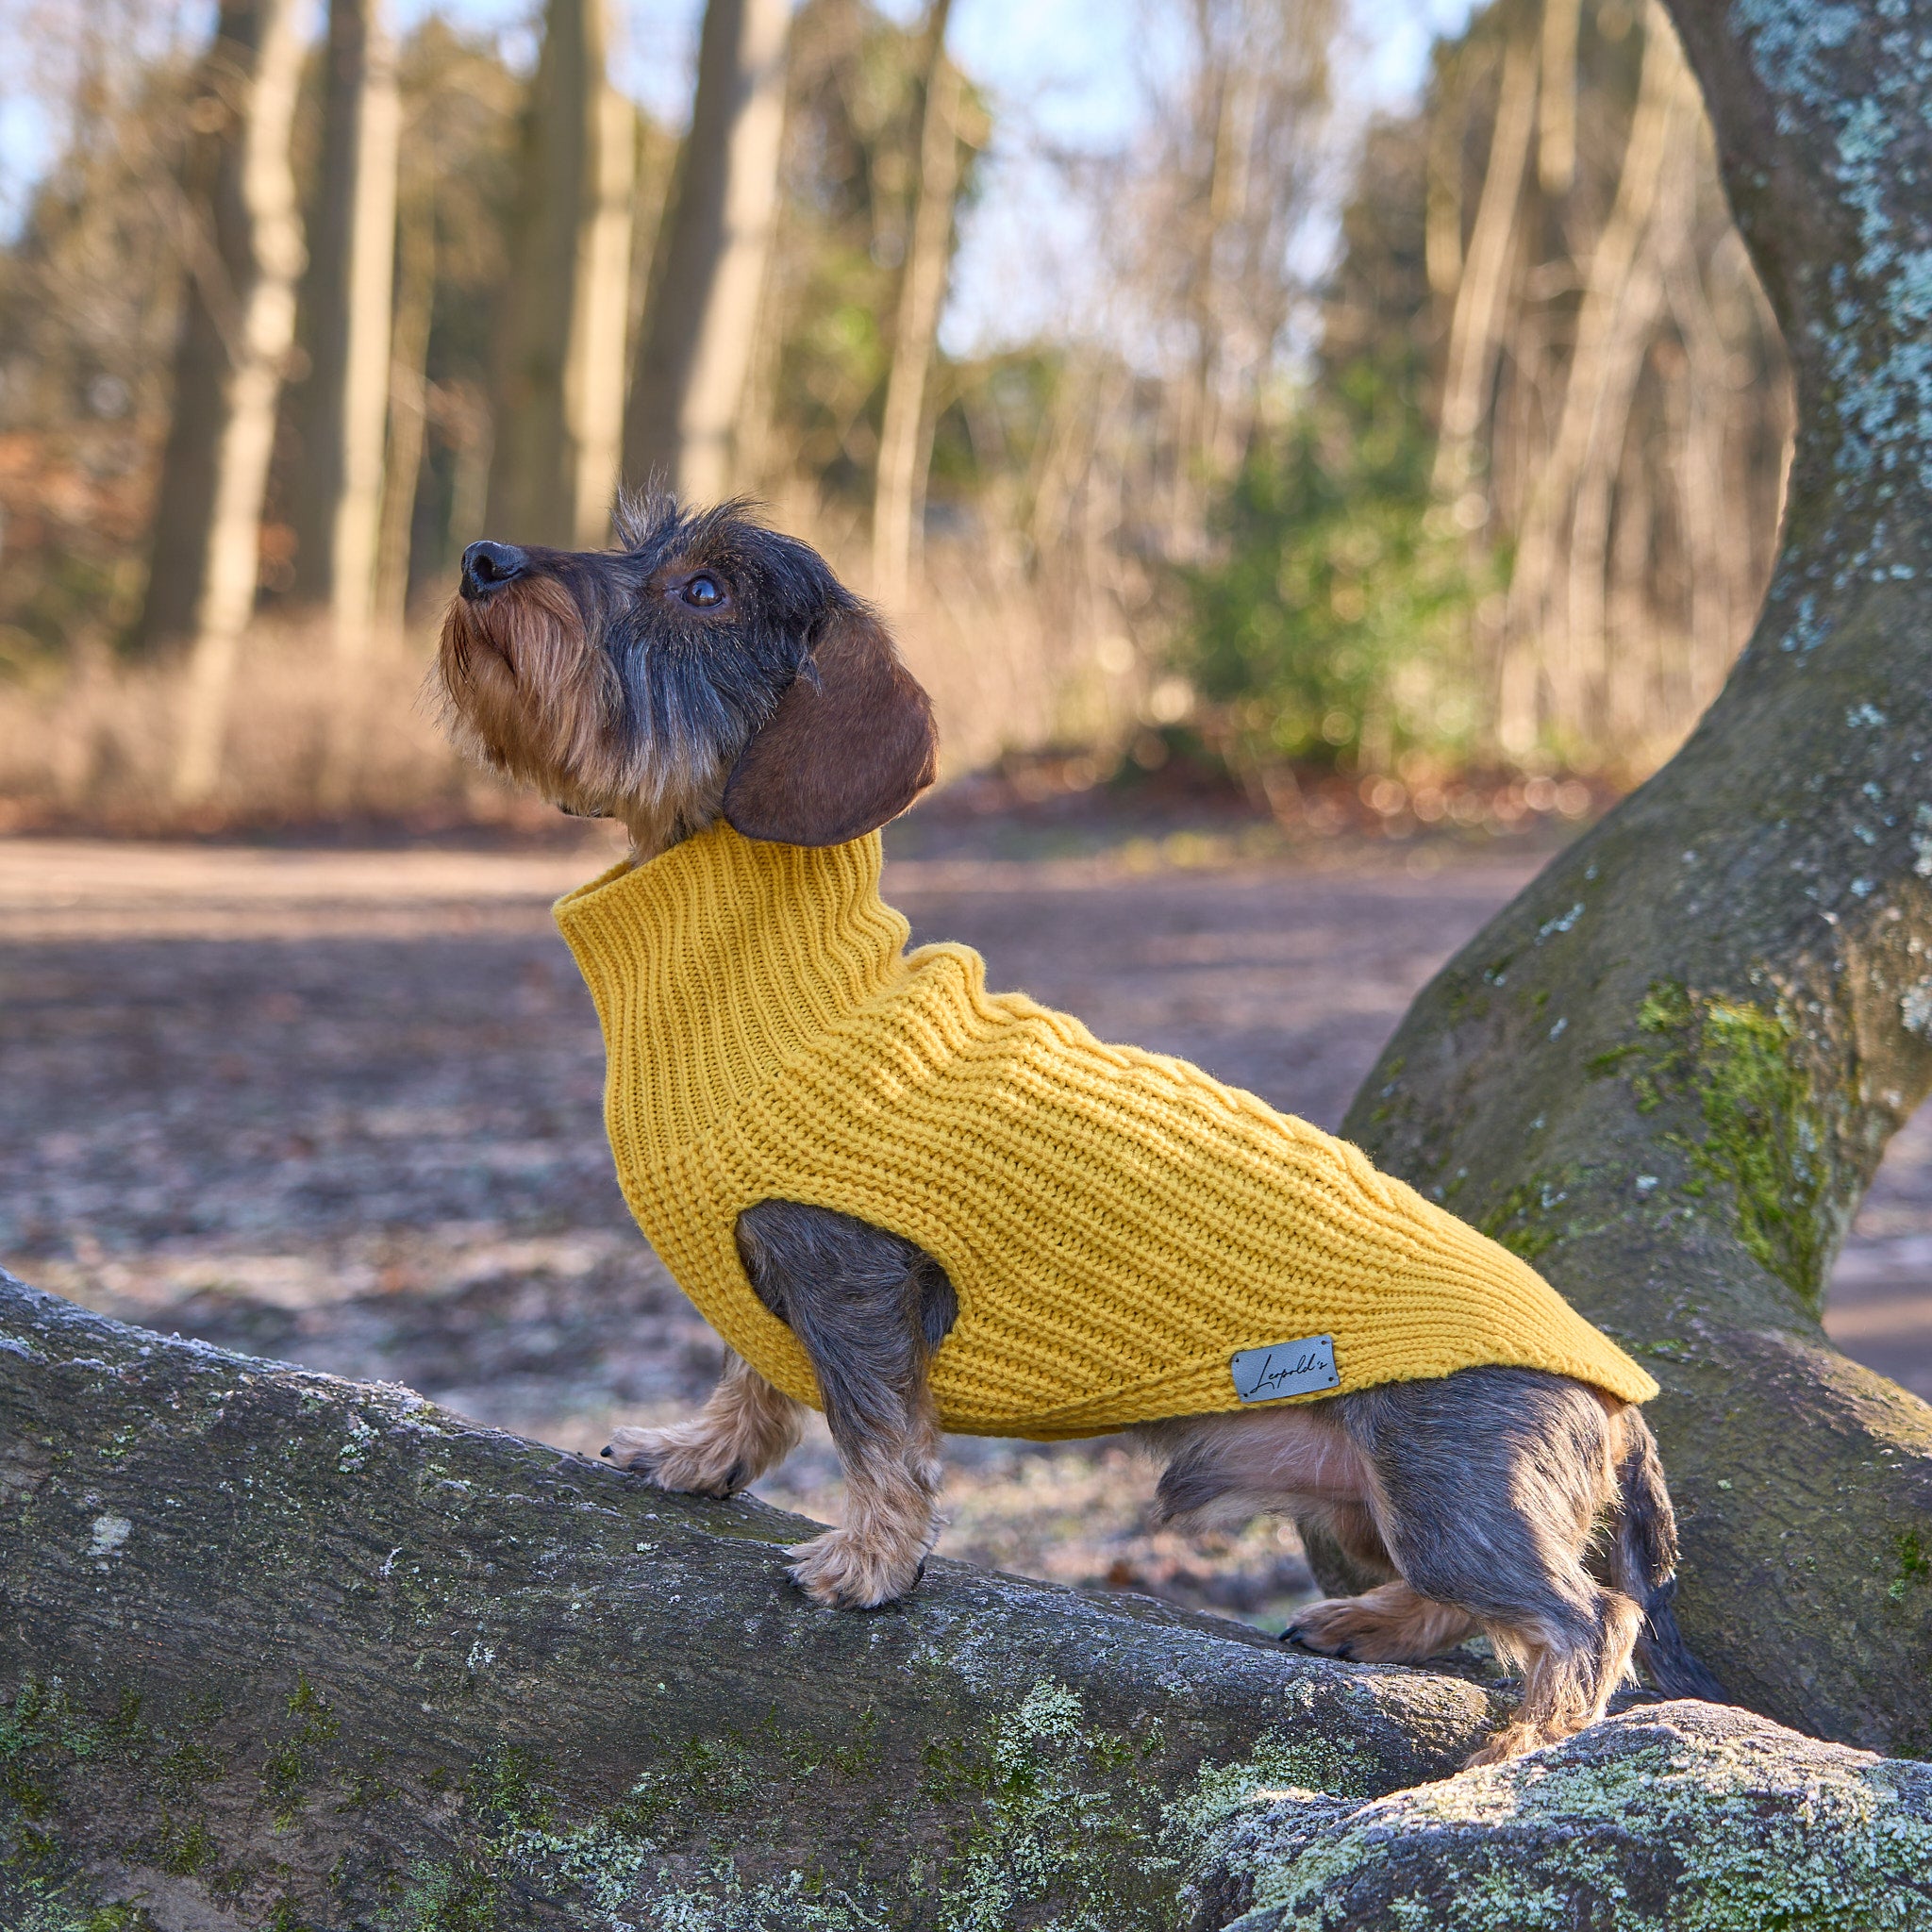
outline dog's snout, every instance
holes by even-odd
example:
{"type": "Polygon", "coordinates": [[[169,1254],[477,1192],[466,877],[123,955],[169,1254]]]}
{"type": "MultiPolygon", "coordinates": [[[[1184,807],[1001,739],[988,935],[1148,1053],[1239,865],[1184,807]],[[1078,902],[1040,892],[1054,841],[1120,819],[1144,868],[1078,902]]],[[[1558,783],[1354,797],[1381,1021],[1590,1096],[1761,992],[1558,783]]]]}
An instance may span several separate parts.
{"type": "Polygon", "coordinates": [[[530,568],[527,553],[515,546],[482,540],[468,546],[462,557],[462,593],[472,599],[483,596],[524,575],[530,568]]]}

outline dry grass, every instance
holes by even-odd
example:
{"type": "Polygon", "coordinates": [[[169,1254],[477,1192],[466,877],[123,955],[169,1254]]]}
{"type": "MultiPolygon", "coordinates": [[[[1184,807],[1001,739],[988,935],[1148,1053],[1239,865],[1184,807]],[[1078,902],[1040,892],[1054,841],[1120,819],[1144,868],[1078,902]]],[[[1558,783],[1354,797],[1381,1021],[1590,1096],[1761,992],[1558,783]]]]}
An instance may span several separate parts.
{"type": "Polygon", "coordinates": [[[351,750],[341,808],[348,815],[467,822],[514,822],[520,808],[499,784],[463,766],[443,741],[424,689],[434,640],[426,630],[378,639],[352,676],[333,658],[325,626],[264,622],[251,637],[233,689],[219,786],[208,800],[184,811],[169,796],[185,692],[180,664],[125,664],[103,654],[86,654],[63,672],[0,687],[0,808],[8,827],[55,826],[144,833],[284,824],[321,816],[325,749],[337,728],[351,750]]]}
{"type": "MultiPolygon", "coordinates": [[[[323,622],[263,618],[245,647],[231,697],[219,784],[212,796],[185,809],[170,797],[185,695],[181,664],[127,664],[100,650],[80,650],[70,662],[0,682],[0,829],[80,829],[145,835],[273,826],[322,820],[392,820],[417,824],[550,825],[555,814],[458,759],[443,740],[428,679],[438,618],[425,612],[404,632],[378,637],[359,663],[341,663],[323,622]],[[348,748],[339,769],[325,769],[330,745],[348,748]]],[[[1103,641],[1058,618],[1012,574],[1000,575],[957,552],[941,558],[904,608],[891,614],[909,663],[935,699],[950,774],[1072,735],[1085,741],[1118,734],[1131,719],[1142,675],[1137,655],[1109,630],[1103,641]]]]}

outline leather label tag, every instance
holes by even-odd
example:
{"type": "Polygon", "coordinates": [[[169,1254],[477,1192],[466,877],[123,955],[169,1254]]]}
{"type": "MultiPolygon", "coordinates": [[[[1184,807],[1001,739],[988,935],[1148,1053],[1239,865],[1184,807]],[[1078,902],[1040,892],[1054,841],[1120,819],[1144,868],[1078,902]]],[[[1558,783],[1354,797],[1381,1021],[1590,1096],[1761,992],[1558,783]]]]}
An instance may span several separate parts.
{"type": "Polygon", "coordinates": [[[1236,1394],[1241,1403],[1260,1403],[1333,1389],[1339,1386],[1332,1336],[1321,1335],[1236,1353],[1231,1359],[1231,1372],[1236,1394]]]}

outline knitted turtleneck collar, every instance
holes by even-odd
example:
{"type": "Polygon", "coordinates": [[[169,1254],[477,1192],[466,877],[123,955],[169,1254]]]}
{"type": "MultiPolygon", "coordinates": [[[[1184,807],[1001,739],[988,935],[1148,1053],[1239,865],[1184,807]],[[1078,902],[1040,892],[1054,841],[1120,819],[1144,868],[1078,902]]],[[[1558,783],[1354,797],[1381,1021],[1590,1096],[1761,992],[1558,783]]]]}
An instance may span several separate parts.
{"type": "Polygon", "coordinates": [[[877,833],[835,848],[804,848],[751,841],[721,823],[641,865],[620,864],[558,902],[554,914],[603,1013],[624,1000],[634,1001],[654,1040],[675,1043],[654,1071],[654,1098],[667,1132],[687,1141],[810,1052],[829,1025],[886,991],[902,972],[908,924],[879,899],[883,842],[877,833]]]}
{"type": "Polygon", "coordinates": [[[933,1390],[947,1428],[1047,1438],[1090,1434],[1169,1416],[1235,1408],[1267,1391],[1257,1377],[1279,1347],[1316,1362],[1332,1347],[1333,1378],[1291,1383],[1307,1395],[1495,1363],[1551,1369],[1639,1402],[1657,1392],[1653,1380],[1516,1257],[1370,1165],[1357,1149],[1172,1058],[1096,1042],[1079,1023],[1016,994],[988,994],[978,955],[949,944],[906,952],[907,923],[879,900],[879,836],[824,850],[754,842],[719,824],[639,867],[619,866],[559,902],[556,916],[592,991],[608,1050],[606,1116],[621,1183],[646,1236],[708,1320],[771,1382],[809,1402],[817,1384],[796,1338],[757,1301],[734,1247],[736,1215],[772,1197],[834,1208],[914,1241],[946,1269],[960,1298],[959,1321],[933,1360],[933,1390]]]}

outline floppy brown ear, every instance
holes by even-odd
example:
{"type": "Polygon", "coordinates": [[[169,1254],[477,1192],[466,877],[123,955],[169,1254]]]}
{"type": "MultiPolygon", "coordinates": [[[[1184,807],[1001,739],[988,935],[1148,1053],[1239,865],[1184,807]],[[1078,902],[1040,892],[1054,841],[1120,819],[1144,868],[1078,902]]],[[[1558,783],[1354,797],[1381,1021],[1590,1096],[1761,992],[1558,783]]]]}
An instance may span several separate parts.
{"type": "Polygon", "coordinates": [[[937,736],[928,696],[901,662],[890,637],[875,616],[861,607],[836,615],[768,723],[752,737],[730,773],[723,801],[724,817],[749,839],[816,847],[843,843],[870,832],[904,811],[935,780],[937,736]]]}

